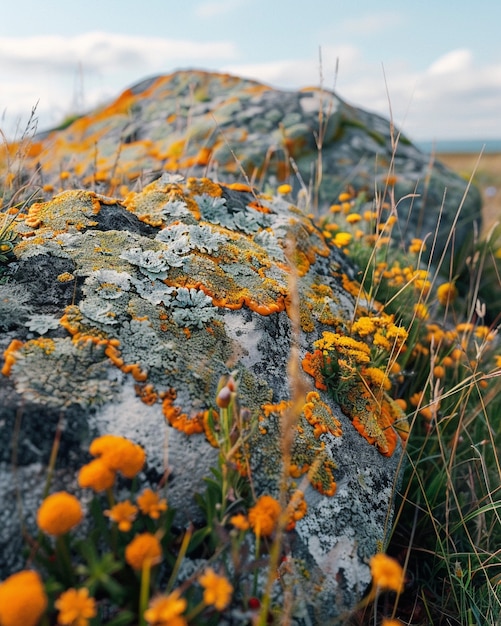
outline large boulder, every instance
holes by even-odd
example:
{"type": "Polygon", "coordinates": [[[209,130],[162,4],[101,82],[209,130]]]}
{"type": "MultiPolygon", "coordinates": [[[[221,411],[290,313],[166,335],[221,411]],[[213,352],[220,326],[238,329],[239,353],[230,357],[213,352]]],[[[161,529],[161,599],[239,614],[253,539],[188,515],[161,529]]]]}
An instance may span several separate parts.
{"type": "MultiPolygon", "coordinates": [[[[50,453],[58,425],[62,434],[51,488],[64,487],[76,492],[75,471],[88,460],[87,447],[94,436],[110,433],[126,436],[146,448],[147,465],[139,478],[143,484],[157,485],[167,470],[171,471],[167,494],[170,506],[179,510],[178,525],[202,516],[192,500],[219,454],[206,437],[203,415],[214,405],[219,379],[232,371],[237,380],[239,404],[245,410],[251,439],[247,450],[256,493],[278,494],[282,460],[280,421],[284,408],[293,396],[302,398],[293,434],[290,473],[291,486],[319,460],[305,495],[309,511],[290,534],[291,555],[298,563],[296,588],[298,600],[317,624],[353,606],[370,582],[368,560],[386,540],[402,448],[393,423],[403,417],[385,395],[385,410],[370,401],[366,387],[352,387],[343,402],[343,411],[326,389],[318,359],[318,341],[327,330],[331,338],[348,337],[350,322],[370,306],[356,292],[353,267],[336,246],[329,243],[305,214],[279,196],[264,195],[242,185],[220,185],[209,180],[165,174],[122,202],[87,190],[64,191],[46,202],[35,203],[14,221],[15,258],[5,269],[0,286],[0,348],[5,356],[0,383],[0,501],[1,577],[21,567],[22,524],[33,533],[35,511],[41,500],[50,453]]],[[[261,96],[279,101],[263,87],[226,79],[261,96]]],[[[151,83],[149,93],[158,85],[188,81],[185,73],[151,83]]],[[[215,78],[200,76],[210,97],[215,78]]],[[[153,100],[166,117],[168,100],[153,100]]],[[[144,85],[130,98],[149,92],[144,85]]]]}
{"type": "Polygon", "coordinates": [[[380,204],[386,202],[398,212],[403,229],[402,237],[406,244],[414,237],[425,238],[438,232],[434,246],[429,245],[427,254],[434,249],[434,261],[439,261],[450,239],[456,252],[470,242],[474,232],[479,232],[481,202],[479,192],[472,187],[466,195],[466,182],[437,161],[433,163],[384,118],[348,104],[331,91],[310,87],[299,91],[281,91],[257,82],[228,75],[195,71],[180,71],[173,74],[145,80],[125,91],[112,103],[79,118],[68,126],[36,137],[26,150],[20,144],[17,156],[15,146],[10,147],[8,159],[10,170],[27,189],[45,187],[48,191],[86,187],[113,194],[137,179],[149,180],[160,172],[179,172],[188,176],[207,176],[227,182],[244,182],[244,175],[262,189],[283,182],[292,183],[295,192],[302,188],[307,192],[311,210],[324,211],[348,184],[373,194],[376,187],[380,204]]]}

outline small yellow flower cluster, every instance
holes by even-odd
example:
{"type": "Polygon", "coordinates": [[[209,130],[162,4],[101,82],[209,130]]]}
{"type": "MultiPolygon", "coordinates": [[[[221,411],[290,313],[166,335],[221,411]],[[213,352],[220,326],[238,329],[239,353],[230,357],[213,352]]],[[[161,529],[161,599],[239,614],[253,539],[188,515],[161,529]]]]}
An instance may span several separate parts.
{"type": "Polygon", "coordinates": [[[384,279],[387,285],[394,288],[401,288],[406,286],[412,284],[415,292],[421,296],[426,296],[430,292],[431,286],[428,271],[421,269],[417,269],[411,266],[407,266],[401,267],[400,263],[396,260],[390,267],[386,261],[382,261],[377,263],[374,274],[374,281],[377,285],[384,279]]]}
{"type": "Polygon", "coordinates": [[[314,342],[314,346],[325,353],[334,350],[356,363],[368,363],[370,360],[370,348],[365,342],[355,340],[351,337],[328,331],[322,333],[322,338],[314,342]]]}
{"type": "Polygon", "coordinates": [[[394,316],[383,312],[377,316],[360,316],[352,325],[352,332],[364,338],[369,344],[377,348],[376,353],[372,354],[373,360],[377,361],[377,353],[380,348],[388,353],[396,354],[402,350],[408,337],[408,332],[403,326],[399,326],[394,323],[394,316]]]}

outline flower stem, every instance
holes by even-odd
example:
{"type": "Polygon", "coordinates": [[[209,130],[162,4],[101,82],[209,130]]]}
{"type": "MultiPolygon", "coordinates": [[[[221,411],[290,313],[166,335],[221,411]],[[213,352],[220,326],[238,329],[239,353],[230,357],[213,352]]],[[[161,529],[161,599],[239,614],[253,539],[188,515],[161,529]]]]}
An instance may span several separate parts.
{"type": "Polygon", "coordinates": [[[141,575],[141,583],[139,605],[139,626],[146,626],[146,622],[144,616],[145,611],[147,610],[149,599],[150,578],[151,566],[151,559],[146,559],[143,564],[141,575]]]}

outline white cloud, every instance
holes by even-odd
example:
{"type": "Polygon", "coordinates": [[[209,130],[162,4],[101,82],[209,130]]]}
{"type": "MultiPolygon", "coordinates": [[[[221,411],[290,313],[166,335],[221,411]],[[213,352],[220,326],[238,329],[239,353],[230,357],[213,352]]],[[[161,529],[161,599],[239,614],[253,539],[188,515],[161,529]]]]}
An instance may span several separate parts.
{"type": "Polygon", "coordinates": [[[334,88],[337,78],[346,73],[350,74],[360,69],[362,59],[358,50],[352,46],[326,46],[321,48],[321,67],[319,57],[295,60],[281,60],[272,62],[253,64],[236,63],[226,64],[222,69],[233,74],[280,87],[295,88],[307,86],[319,86],[322,77],[323,86],[327,89],[334,88]]]}
{"type": "Polygon", "coordinates": [[[54,71],[73,71],[80,62],[88,69],[101,70],[105,68],[112,69],[157,67],[159,68],[180,61],[187,62],[197,59],[231,59],[237,56],[236,46],[231,41],[218,41],[206,43],[193,40],[180,40],[154,37],[132,36],[95,31],[71,37],[59,36],[39,36],[12,38],[6,37],[0,38],[0,70],[14,72],[36,70],[49,66],[54,71]]]}
{"type": "MultiPolygon", "coordinates": [[[[11,129],[20,115],[26,121],[33,105],[39,100],[40,128],[54,125],[70,112],[88,110],[105,100],[117,97],[123,89],[149,75],[172,72],[176,67],[198,67],[224,71],[286,89],[320,85],[319,57],[315,52],[310,58],[273,60],[266,63],[239,63],[235,44],[228,42],[202,43],[95,33],[90,33],[72,38],[46,38],[0,39],[0,125],[6,130],[6,121],[1,119],[5,109],[11,129]]],[[[380,61],[363,56],[362,50],[352,45],[338,46],[322,46],[322,64],[323,86],[328,89],[335,88],[339,96],[351,104],[389,117],[391,108],[395,124],[413,139],[482,138],[501,138],[499,114],[501,107],[501,62],[481,65],[475,59],[472,53],[465,49],[452,50],[419,71],[403,61],[385,61],[384,72],[380,61]],[[336,78],[336,68],[339,61],[339,71],[336,78]]]]}
{"type": "Polygon", "coordinates": [[[212,18],[227,14],[241,7],[245,2],[245,0],[208,0],[210,1],[203,2],[196,6],[195,11],[196,18],[212,18]]]}
{"type": "Polygon", "coordinates": [[[470,50],[466,49],[456,49],[445,54],[432,63],[428,69],[428,73],[432,75],[443,75],[465,71],[470,71],[472,67],[472,54],[470,50]]]}

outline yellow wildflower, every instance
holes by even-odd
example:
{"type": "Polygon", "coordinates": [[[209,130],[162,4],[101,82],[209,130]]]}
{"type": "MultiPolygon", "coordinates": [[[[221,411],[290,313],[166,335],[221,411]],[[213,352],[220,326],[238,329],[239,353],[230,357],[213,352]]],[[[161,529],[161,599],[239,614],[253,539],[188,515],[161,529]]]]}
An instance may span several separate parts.
{"type": "Polygon", "coordinates": [[[94,598],[89,597],[88,589],[84,588],[77,589],[71,588],[61,594],[55,604],[56,609],[59,611],[58,618],[58,624],[72,626],[88,626],[90,619],[96,616],[97,612],[96,604],[94,598]]]}
{"type": "Polygon", "coordinates": [[[221,611],[228,606],[233,591],[233,587],[226,578],[227,577],[217,575],[211,568],[208,568],[200,578],[200,583],[204,589],[203,598],[205,604],[214,606],[217,610],[221,611]]]}
{"type": "Polygon", "coordinates": [[[402,622],[400,620],[396,619],[388,619],[384,618],[381,623],[381,626],[402,626],[402,622]]]}
{"type": "Polygon", "coordinates": [[[292,186],[288,184],[282,184],[277,187],[277,192],[281,195],[285,195],[289,194],[292,190],[292,186]]]}
{"type": "Polygon", "coordinates": [[[337,213],[341,212],[341,205],[339,204],[335,204],[331,205],[329,210],[333,213],[337,213]]]}
{"type": "Polygon", "coordinates": [[[495,355],[494,360],[495,360],[495,364],[497,368],[501,368],[501,355],[495,355]]]}
{"type": "Polygon", "coordinates": [[[39,621],[46,609],[48,603],[46,594],[40,577],[37,572],[29,570],[24,570],[10,576],[0,584],[0,625],[5,626],[35,626],[39,621]]]}
{"type": "Polygon", "coordinates": [[[341,192],[338,197],[339,202],[346,202],[352,199],[353,195],[349,192],[341,192]]]}
{"type": "Polygon", "coordinates": [[[95,439],[91,444],[88,451],[94,456],[100,457],[103,462],[112,470],[119,471],[127,478],[133,478],[143,468],[145,461],[145,453],[142,447],[121,436],[109,435],[105,435],[95,439]]]}
{"type": "Polygon", "coordinates": [[[352,235],[349,233],[343,232],[339,232],[333,237],[332,241],[336,246],[341,248],[344,247],[348,246],[352,240],[352,235]]]}
{"type": "Polygon", "coordinates": [[[144,564],[149,561],[152,566],[158,563],[162,560],[162,549],[159,541],[157,537],[149,532],[137,535],[126,547],[125,552],[125,560],[134,570],[141,570],[144,564]]]}
{"type": "Polygon", "coordinates": [[[391,383],[388,377],[385,372],[380,369],[376,367],[364,367],[361,371],[363,376],[372,386],[388,390],[391,388],[391,383]]]}
{"type": "Polygon", "coordinates": [[[104,514],[114,522],[118,524],[118,529],[123,532],[128,532],[131,528],[134,521],[137,515],[138,508],[132,504],[129,500],[125,500],[116,504],[109,510],[104,511],[104,514]]]}
{"type": "Polygon", "coordinates": [[[78,475],[78,483],[81,488],[90,488],[97,492],[103,491],[112,487],[114,483],[116,475],[115,471],[111,469],[103,462],[101,458],[98,458],[83,466],[78,475]]]}
{"type": "Polygon", "coordinates": [[[441,285],[437,288],[437,299],[442,306],[445,306],[451,303],[457,298],[458,294],[458,290],[453,282],[448,282],[441,285]]]}
{"type": "Polygon", "coordinates": [[[398,592],[402,592],[404,587],[404,573],[402,568],[396,560],[382,553],[379,553],[372,557],[370,561],[371,574],[374,586],[382,590],[390,590],[398,592]]]}
{"type": "Polygon", "coordinates": [[[441,379],[445,377],[446,373],[446,372],[445,368],[441,365],[436,365],[433,369],[433,374],[435,378],[437,378],[441,379]]]}
{"type": "Polygon", "coordinates": [[[362,216],[356,213],[352,213],[346,216],[346,221],[350,224],[354,224],[362,220],[362,216]]]}
{"type": "Polygon", "coordinates": [[[417,318],[423,320],[427,320],[429,317],[429,313],[427,305],[423,303],[416,303],[414,306],[414,311],[417,318]]]}
{"type": "Polygon", "coordinates": [[[426,250],[426,246],[422,240],[417,238],[413,238],[410,245],[409,246],[409,253],[418,253],[426,250]]]}
{"type": "Polygon", "coordinates": [[[379,332],[376,332],[374,336],[373,341],[374,346],[379,347],[383,349],[389,353],[392,349],[392,345],[388,339],[382,333],[378,331],[379,332]]]}
{"type": "Polygon", "coordinates": [[[352,331],[362,337],[366,336],[373,333],[377,329],[374,321],[372,317],[366,316],[361,316],[353,323],[352,327],[352,331]]]}
{"type": "Polygon", "coordinates": [[[66,492],[57,492],[45,498],[38,510],[37,515],[37,524],[42,531],[48,534],[58,536],[66,533],[74,527],[79,524],[83,516],[83,512],[80,503],[76,497],[66,492]]]}
{"type": "Polygon", "coordinates": [[[475,336],[480,339],[483,339],[487,341],[493,341],[496,336],[496,331],[491,330],[490,328],[484,325],[479,325],[475,330],[475,336]]]}
{"type": "Polygon", "coordinates": [[[272,534],[276,526],[281,512],[280,505],[272,496],[266,495],[262,495],[253,507],[249,510],[248,519],[251,526],[256,535],[263,536],[268,536],[272,534]]]}
{"type": "Polygon", "coordinates": [[[158,493],[156,493],[147,487],[137,498],[137,503],[142,513],[154,519],[158,519],[160,517],[160,513],[167,510],[167,501],[164,499],[160,499],[158,493]]]}
{"type": "Polygon", "coordinates": [[[182,615],[187,606],[187,601],[180,597],[181,591],[175,590],[167,596],[158,596],[150,601],[149,607],[144,613],[144,617],[150,626],[187,626],[187,621],[182,615]]]}

